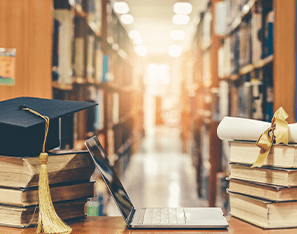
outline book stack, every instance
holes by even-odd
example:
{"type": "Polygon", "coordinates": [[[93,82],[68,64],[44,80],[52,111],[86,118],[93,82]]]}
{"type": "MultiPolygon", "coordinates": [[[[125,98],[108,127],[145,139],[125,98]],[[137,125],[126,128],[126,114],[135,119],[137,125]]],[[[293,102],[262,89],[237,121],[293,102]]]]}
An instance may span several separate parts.
{"type": "MultiPolygon", "coordinates": [[[[18,227],[22,228],[36,224],[38,220],[38,185],[40,166],[40,161],[38,157],[26,157],[0,156],[0,225],[18,227]]],[[[51,197],[56,211],[59,217],[64,220],[83,217],[85,216],[85,206],[88,197],[94,197],[94,182],[89,181],[95,169],[94,164],[91,157],[87,151],[73,152],[75,151],[61,151],[54,152],[49,156],[47,165],[51,197]]]]}
{"type": "MultiPolygon", "coordinates": [[[[259,155],[260,149],[253,138],[253,131],[258,131],[253,126],[261,128],[261,124],[266,126],[267,122],[228,117],[228,120],[222,120],[222,125],[218,127],[218,136],[222,139],[230,141],[230,161],[231,173],[229,179],[229,187],[228,191],[230,198],[231,215],[263,228],[280,228],[297,227],[296,219],[297,215],[297,144],[279,145],[273,145],[262,167],[260,168],[252,167],[259,155]],[[244,140],[237,140],[241,138],[235,128],[239,129],[242,128],[251,128],[244,133],[252,139],[251,141],[244,140]],[[226,126],[230,126],[229,133],[223,133],[222,131],[226,126]],[[227,124],[230,119],[233,123],[233,127],[227,124]],[[244,124],[240,127],[239,123],[244,124]]],[[[292,134],[289,134],[289,142],[294,140],[294,134],[292,130],[296,127],[295,123],[288,127],[292,134]]]]}

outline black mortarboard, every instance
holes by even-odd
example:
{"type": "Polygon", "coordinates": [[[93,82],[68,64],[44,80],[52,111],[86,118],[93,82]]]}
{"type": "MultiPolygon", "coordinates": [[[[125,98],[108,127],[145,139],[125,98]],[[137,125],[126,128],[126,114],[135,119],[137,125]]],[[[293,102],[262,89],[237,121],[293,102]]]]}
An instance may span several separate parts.
{"type": "Polygon", "coordinates": [[[45,136],[45,120],[29,112],[22,109],[24,107],[34,110],[40,114],[48,117],[50,121],[49,130],[46,141],[45,150],[49,150],[57,147],[60,145],[59,136],[59,118],[96,105],[96,103],[57,100],[53,99],[44,99],[28,97],[21,97],[12,99],[0,102],[0,155],[15,156],[38,156],[42,149],[45,136]]]}

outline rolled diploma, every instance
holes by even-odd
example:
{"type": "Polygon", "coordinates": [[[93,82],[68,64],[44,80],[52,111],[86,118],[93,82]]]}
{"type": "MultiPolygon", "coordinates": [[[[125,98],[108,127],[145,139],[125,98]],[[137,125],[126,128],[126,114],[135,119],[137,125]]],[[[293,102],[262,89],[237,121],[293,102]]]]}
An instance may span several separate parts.
{"type": "MultiPolygon", "coordinates": [[[[217,129],[217,134],[220,139],[230,141],[236,140],[257,141],[261,134],[271,126],[271,123],[263,121],[243,118],[235,117],[230,117],[226,116],[220,123],[217,129]]],[[[297,123],[292,124],[288,124],[289,131],[288,135],[289,143],[297,143],[297,123]]]]}

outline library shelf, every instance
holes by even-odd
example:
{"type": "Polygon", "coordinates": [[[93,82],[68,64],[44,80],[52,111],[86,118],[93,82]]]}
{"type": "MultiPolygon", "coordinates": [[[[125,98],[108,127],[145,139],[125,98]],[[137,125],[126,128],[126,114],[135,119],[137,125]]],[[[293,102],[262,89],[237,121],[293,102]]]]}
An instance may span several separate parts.
{"type": "Polygon", "coordinates": [[[294,38],[295,32],[295,0],[289,0],[283,5],[281,0],[247,0],[237,1],[227,0],[223,1],[215,0],[209,0],[204,12],[200,14],[200,19],[195,36],[193,38],[191,50],[185,57],[183,64],[184,75],[182,85],[182,91],[185,96],[183,100],[183,123],[182,132],[184,149],[192,154],[193,162],[197,171],[197,193],[203,199],[208,200],[210,206],[220,205],[228,209],[228,201],[220,198],[218,191],[225,186],[217,175],[224,173],[227,177],[230,172],[228,163],[229,146],[217,138],[215,129],[223,117],[227,115],[270,121],[274,112],[279,106],[283,106],[289,115],[288,123],[295,122],[295,109],[296,103],[294,90],[295,86],[295,59],[294,50],[296,42],[294,38]],[[217,35],[215,29],[216,19],[215,8],[222,4],[225,4],[223,9],[227,10],[227,18],[218,22],[225,28],[225,33],[217,35]],[[215,88],[215,93],[211,90],[215,88]]]}

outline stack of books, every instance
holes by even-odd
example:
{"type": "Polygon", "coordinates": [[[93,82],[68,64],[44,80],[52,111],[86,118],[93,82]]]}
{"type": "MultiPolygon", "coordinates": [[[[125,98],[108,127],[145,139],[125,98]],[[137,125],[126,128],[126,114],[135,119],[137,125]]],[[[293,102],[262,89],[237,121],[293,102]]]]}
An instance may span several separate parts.
{"type": "Polygon", "coordinates": [[[263,228],[280,228],[297,227],[296,218],[297,214],[297,145],[273,145],[267,158],[264,164],[261,168],[253,168],[251,167],[256,160],[261,149],[254,142],[242,141],[230,141],[230,160],[231,172],[228,192],[230,196],[230,201],[231,215],[263,228]]]}
{"type": "MultiPolygon", "coordinates": [[[[40,161],[39,157],[27,157],[5,156],[0,156],[0,225],[18,227],[22,228],[36,224],[38,220],[38,186],[40,166],[40,161]]],[[[55,209],[59,217],[64,220],[83,217],[85,216],[85,206],[87,202],[87,198],[94,196],[94,183],[90,179],[95,169],[93,161],[88,151],[56,151],[49,155],[47,165],[48,174],[51,196],[55,209]]]]}

